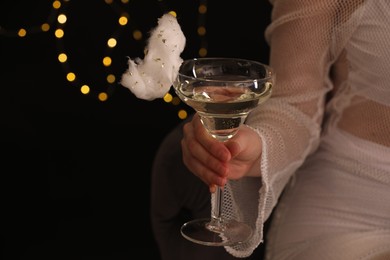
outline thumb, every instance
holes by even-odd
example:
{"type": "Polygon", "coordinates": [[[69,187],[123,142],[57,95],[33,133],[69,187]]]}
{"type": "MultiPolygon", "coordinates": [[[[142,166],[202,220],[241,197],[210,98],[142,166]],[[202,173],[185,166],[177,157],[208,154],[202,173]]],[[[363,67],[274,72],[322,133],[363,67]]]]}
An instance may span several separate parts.
{"type": "Polygon", "coordinates": [[[231,158],[233,158],[238,155],[241,151],[241,147],[239,143],[235,141],[230,141],[226,143],[226,147],[227,147],[231,154],[231,158]]]}

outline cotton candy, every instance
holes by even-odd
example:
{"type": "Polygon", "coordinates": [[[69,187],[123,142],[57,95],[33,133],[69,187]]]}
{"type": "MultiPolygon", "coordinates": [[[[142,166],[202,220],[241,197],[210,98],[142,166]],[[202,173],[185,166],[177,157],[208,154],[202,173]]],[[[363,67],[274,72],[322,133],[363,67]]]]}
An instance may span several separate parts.
{"type": "Polygon", "coordinates": [[[168,12],[158,19],[158,24],[151,32],[147,44],[145,55],[143,60],[139,58],[133,59],[129,58],[128,63],[128,68],[122,76],[121,85],[127,88],[138,98],[146,100],[153,100],[157,98],[162,98],[169,90],[178,72],[180,66],[183,61],[180,56],[185,46],[186,39],[176,18],[168,12]]]}

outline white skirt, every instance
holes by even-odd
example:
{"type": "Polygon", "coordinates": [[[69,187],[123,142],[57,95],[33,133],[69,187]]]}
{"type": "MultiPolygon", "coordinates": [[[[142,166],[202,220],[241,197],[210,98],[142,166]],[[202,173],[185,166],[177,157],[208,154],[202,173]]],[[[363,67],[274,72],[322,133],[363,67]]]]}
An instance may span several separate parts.
{"type": "Polygon", "coordinates": [[[270,260],[293,259],[359,260],[370,259],[390,260],[390,148],[371,143],[357,138],[345,132],[333,130],[328,136],[324,136],[321,145],[316,153],[311,156],[292,178],[282,195],[273,215],[270,229],[266,238],[267,248],[266,259],[270,260]]]}

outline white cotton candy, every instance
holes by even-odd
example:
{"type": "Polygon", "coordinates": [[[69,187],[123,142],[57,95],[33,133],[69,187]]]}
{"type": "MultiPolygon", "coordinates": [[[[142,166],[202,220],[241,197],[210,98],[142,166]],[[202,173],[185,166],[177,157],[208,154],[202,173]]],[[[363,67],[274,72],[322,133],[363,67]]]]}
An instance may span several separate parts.
{"type": "Polygon", "coordinates": [[[152,100],[158,98],[162,98],[169,90],[172,85],[181,64],[183,60],[180,55],[184,49],[186,39],[175,17],[168,13],[158,19],[158,26],[151,31],[146,49],[146,53],[144,59],[137,58],[133,60],[129,58],[128,64],[129,68],[123,75],[121,80],[121,84],[129,89],[138,98],[148,100],[152,100]]]}

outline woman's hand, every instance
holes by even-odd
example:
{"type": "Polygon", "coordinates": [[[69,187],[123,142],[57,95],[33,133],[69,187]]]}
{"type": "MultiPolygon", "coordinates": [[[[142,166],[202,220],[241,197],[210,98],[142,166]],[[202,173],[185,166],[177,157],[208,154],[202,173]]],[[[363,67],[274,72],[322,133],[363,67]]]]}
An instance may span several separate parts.
{"type": "Polygon", "coordinates": [[[183,153],[183,160],[188,169],[209,186],[211,192],[215,192],[215,185],[222,187],[225,185],[228,179],[238,179],[247,176],[260,176],[260,160],[262,149],[262,144],[259,135],[252,129],[243,124],[236,135],[230,140],[226,142],[220,142],[207,133],[200,120],[199,116],[195,114],[191,122],[185,124],[183,130],[183,138],[181,142],[183,153]]]}

